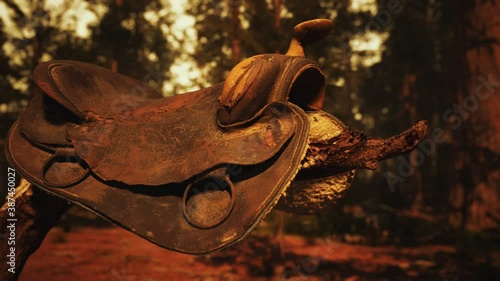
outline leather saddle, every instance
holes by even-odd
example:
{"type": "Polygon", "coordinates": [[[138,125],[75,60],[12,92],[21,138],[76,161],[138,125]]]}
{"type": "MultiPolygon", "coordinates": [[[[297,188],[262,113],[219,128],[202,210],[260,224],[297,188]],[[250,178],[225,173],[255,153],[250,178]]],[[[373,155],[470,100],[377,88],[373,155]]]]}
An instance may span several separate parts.
{"type": "Polygon", "coordinates": [[[304,57],[303,47],[324,38],[332,28],[329,20],[313,20],[298,25],[287,55],[273,54],[259,55],[246,59],[233,68],[225,82],[197,91],[166,98],[138,81],[97,66],[75,61],[52,61],[38,65],[32,74],[36,85],[29,103],[10,131],[6,148],[8,160],[26,179],[48,192],[81,206],[162,247],[190,254],[200,254],[212,252],[236,243],[252,231],[277,202],[297,173],[307,148],[309,124],[305,110],[321,109],[324,97],[324,76],[316,63],[304,57]]]}

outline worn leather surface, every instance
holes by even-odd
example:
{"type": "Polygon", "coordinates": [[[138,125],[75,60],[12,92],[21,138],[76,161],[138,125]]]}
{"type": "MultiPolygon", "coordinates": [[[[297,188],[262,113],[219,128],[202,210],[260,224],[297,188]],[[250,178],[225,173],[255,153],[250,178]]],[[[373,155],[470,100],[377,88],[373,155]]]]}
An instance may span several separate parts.
{"type": "Polygon", "coordinates": [[[290,100],[297,105],[309,109],[317,110],[322,108],[325,95],[324,83],[324,76],[321,70],[313,61],[300,57],[275,54],[264,54],[251,57],[241,62],[232,69],[227,78],[220,99],[219,121],[222,125],[243,122],[252,117],[265,105],[274,101],[285,101],[290,100]]]}
{"type": "Polygon", "coordinates": [[[265,54],[248,58],[231,70],[225,82],[196,92],[165,98],[139,81],[94,65],[71,61],[54,61],[40,64],[34,71],[33,77],[38,87],[34,89],[32,99],[9,133],[6,148],[8,160],[28,180],[46,191],[90,210],[119,225],[165,248],[192,254],[208,253],[228,246],[244,238],[273,207],[296,175],[307,148],[309,124],[306,114],[302,109],[313,110],[321,109],[325,95],[325,79],[318,65],[305,58],[304,47],[325,37],[333,27],[328,19],[316,19],[296,25],[287,55],[265,54]]]}
{"type": "MultiPolygon", "coordinates": [[[[199,91],[168,98],[151,98],[155,93],[147,88],[135,92],[130,90],[142,86],[140,82],[95,66],[76,62],[57,61],[50,64],[43,64],[36,69],[34,78],[40,88],[33,93],[33,98],[10,132],[6,149],[9,161],[25,178],[49,192],[88,209],[125,228],[163,247],[182,252],[196,254],[211,252],[233,244],[250,232],[274,205],[295,175],[306,150],[308,127],[307,116],[301,108],[286,100],[291,85],[285,85],[279,81],[292,82],[297,73],[282,74],[281,80],[275,81],[281,93],[272,93],[281,98],[266,103],[255,115],[242,123],[220,126],[217,118],[220,107],[218,99],[222,91],[222,84],[199,91]],[[83,177],[79,182],[62,187],[55,187],[48,184],[44,177],[54,182],[83,177]],[[215,177],[220,171],[228,177],[234,187],[230,190],[215,177]],[[64,156],[62,161],[54,161],[46,171],[44,165],[58,153],[64,156]],[[185,211],[199,219],[199,225],[187,219],[185,211]],[[228,214],[220,216],[220,221],[210,222],[211,218],[219,216],[221,212],[228,214]],[[209,227],[200,227],[207,220],[209,227]],[[233,206],[227,199],[234,198],[233,206]]],[[[301,60],[297,67],[302,70],[304,64],[301,60]]]]}
{"type": "Polygon", "coordinates": [[[251,124],[241,127],[222,129],[217,125],[216,114],[218,106],[217,98],[221,87],[214,87],[208,91],[191,94],[197,97],[192,103],[172,112],[163,103],[169,99],[163,100],[146,109],[140,108],[142,112],[123,119],[107,119],[71,126],[68,130],[68,138],[72,140],[77,152],[102,180],[112,180],[131,185],[161,185],[173,182],[180,182],[223,164],[253,165],[261,163],[275,155],[296,131],[294,115],[287,104],[277,103],[268,104],[251,124]]]}

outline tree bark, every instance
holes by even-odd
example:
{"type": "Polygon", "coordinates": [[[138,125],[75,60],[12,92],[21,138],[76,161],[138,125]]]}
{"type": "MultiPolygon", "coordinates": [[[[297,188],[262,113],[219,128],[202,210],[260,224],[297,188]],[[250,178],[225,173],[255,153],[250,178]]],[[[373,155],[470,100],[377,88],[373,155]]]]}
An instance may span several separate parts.
{"type": "MultiPolygon", "coordinates": [[[[419,96],[416,88],[417,82],[417,75],[413,73],[409,73],[404,76],[403,83],[402,93],[401,94],[403,102],[403,106],[401,112],[401,116],[406,114],[409,120],[410,124],[414,124],[418,119],[418,114],[417,107],[419,96]]],[[[421,173],[419,169],[415,169],[411,176],[411,180],[407,182],[411,184],[414,188],[416,192],[415,193],[413,203],[412,201],[411,211],[413,215],[417,215],[422,207],[423,205],[423,194],[422,177],[421,173]]],[[[415,167],[417,166],[415,162],[416,156],[416,151],[411,151],[409,157],[409,161],[412,166],[415,167]]]]}
{"type": "Polygon", "coordinates": [[[427,136],[428,126],[426,121],[420,121],[416,125],[400,134],[387,139],[370,139],[365,134],[352,131],[347,128],[342,131],[337,137],[330,139],[326,142],[316,142],[310,143],[303,165],[297,176],[299,179],[318,178],[341,173],[355,169],[368,169],[373,170],[378,167],[378,162],[386,159],[395,157],[404,153],[412,150],[427,136]]]}
{"type": "Polygon", "coordinates": [[[16,189],[14,198],[15,202],[15,207],[14,216],[10,216],[10,212],[8,202],[0,208],[0,231],[1,235],[0,252],[0,280],[6,281],[17,280],[28,258],[32,254],[38,249],[49,230],[55,225],[61,216],[67,209],[69,205],[65,200],[52,196],[33,186],[25,180],[21,180],[20,184],[16,189]],[[14,264],[8,264],[13,260],[8,256],[13,254],[15,255],[14,264]],[[8,268],[14,268],[13,272],[8,268]]]}
{"type": "Polygon", "coordinates": [[[232,33],[231,37],[232,47],[232,59],[235,63],[241,61],[242,54],[241,45],[241,41],[239,33],[241,32],[241,25],[239,17],[240,15],[240,1],[236,0],[229,0],[229,8],[231,15],[231,23],[232,33]]]}
{"type": "Polygon", "coordinates": [[[500,34],[500,0],[484,1],[469,1],[457,1],[456,6],[457,14],[456,23],[456,45],[459,50],[460,71],[456,80],[459,87],[456,91],[457,101],[454,107],[454,119],[448,120],[454,129],[454,135],[459,151],[454,162],[454,176],[455,182],[449,196],[450,204],[453,208],[449,218],[452,224],[471,230],[480,230],[497,227],[500,219],[500,210],[498,206],[500,179],[499,159],[500,153],[500,118],[499,114],[500,102],[500,34]]]}
{"type": "MultiPolygon", "coordinates": [[[[122,56],[122,49],[123,47],[117,42],[113,44],[112,49],[111,68],[110,66],[111,71],[115,72],[116,74],[119,70],[119,63],[120,59],[122,56]]],[[[115,13],[115,18],[114,25],[115,31],[117,31],[121,29],[121,23],[123,19],[123,0],[115,0],[115,7],[114,5],[115,13]]]]}

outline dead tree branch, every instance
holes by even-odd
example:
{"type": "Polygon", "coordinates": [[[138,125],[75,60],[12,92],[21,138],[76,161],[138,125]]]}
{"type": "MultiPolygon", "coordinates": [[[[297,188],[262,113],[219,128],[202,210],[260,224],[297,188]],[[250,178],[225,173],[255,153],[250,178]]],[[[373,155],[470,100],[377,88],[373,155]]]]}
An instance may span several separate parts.
{"type": "Polygon", "coordinates": [[[303,166],[298,174],[298,178],[302,179],[323,177],[355,169],[368,169],[373,170],[377,168],[379,161],[395,157],[404,153],[412,150],[427,136],[428,126],[426,121],[420,121],[415,125],[402,133],[387,139],[370,139],[363,133],[357,133],[346,128],[337,136],[326,141],[315,142],[311,143],[303,162],[303,166]]]}

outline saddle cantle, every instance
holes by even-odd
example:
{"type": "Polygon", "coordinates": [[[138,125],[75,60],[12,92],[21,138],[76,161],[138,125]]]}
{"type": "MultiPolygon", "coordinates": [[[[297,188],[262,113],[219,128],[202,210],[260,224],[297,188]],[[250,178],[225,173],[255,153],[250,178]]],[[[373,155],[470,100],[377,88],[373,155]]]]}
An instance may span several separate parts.
{"type": "Polygon", "coordinates": [[[304,58],[302,47],[326,36],[331,28],[331,22],[327,20],[315,20],[300,24],[287,55],[271,54],[258,55],[245,60],[233,68],[225,82],[198,91],[165,98],[140,82],[97,66],[75,61],[54,61],[40,64],[34,71],[33,78],[37,86],[28,105],[10,131],[6,148],[9,161],[25,178],[48,192],[88,209],[162,247],[186,253],[198,254],[211,252],[230,245],[244,238],[273,207],[294,178],[307,149],[309,124],[304,109],[321,109],[324,96],[324,77],[316,63],[304,58]]]}

